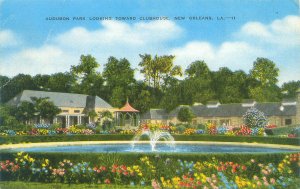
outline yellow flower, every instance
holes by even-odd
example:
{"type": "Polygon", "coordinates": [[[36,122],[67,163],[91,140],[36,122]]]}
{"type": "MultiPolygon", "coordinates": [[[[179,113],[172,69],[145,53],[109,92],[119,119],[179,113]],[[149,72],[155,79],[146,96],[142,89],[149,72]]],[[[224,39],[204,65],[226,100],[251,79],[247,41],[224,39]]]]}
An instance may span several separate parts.
{"type": "Polygon", "coordinates": [[[143,174],[141,172],[137,174],[139,175],[137,176],[141,176],[142,178],[143,174]]]}
{"type": "Polygon", "coordinates": [[[135,165],[133,167],[134,171],[135,170],[139,169],[139,166],[135,165]]]}
{"type": "Polygon", "coordinates": [[[22,152],[17,153],[18,156],[20,156],[24,153],[22,152]]]}
{"type": "Polygon", "coordinates": [[[45,159],[45,164],[49,165],[47,164],[49,164],[49,159],[45,159]]]}
{"type": "Polygon", "coordinates": [[[25,160],[28,160],[28,155],[27,153],[24,157],[25,160]]]}

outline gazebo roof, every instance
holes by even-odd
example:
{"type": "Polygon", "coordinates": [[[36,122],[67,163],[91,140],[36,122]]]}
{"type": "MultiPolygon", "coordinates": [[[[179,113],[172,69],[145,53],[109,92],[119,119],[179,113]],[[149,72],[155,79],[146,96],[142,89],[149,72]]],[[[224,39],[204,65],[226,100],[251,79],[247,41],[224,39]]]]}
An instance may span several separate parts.
{"type": "Polygon", "coordinates": [[[128,101],[127,101],[125,105],[123,107],[116,111],[119,112],[139,112],[139,111],[135,109],[130,105],[128,101]]]}

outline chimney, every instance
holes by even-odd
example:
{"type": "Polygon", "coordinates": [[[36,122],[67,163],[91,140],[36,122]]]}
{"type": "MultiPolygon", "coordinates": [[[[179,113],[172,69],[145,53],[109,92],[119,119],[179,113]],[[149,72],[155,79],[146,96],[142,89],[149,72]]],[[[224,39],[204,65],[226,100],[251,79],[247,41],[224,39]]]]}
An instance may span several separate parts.
{"type": "Polygon", "coordinates": [[[86,99],[86,110],[89,111],[96,109],[95,108],[95,98],[97,97],[93,96],[87,96],[86,99]]]}
{"type": "Polygon", "coordinates": [[[207,107],[208,108],[219,108],[217,107],[221,104],[220,103],[219,101],[209,101],[209,103],[208,101],[206,105],[207,107]]]}

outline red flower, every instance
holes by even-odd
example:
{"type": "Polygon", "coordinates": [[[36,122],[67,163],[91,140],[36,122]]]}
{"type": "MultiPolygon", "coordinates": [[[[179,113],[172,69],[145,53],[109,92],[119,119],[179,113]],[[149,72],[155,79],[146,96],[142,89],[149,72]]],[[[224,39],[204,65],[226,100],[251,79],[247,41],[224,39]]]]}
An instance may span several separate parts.
{"type": "Polygon", "coordinates": [[[108,179],[105,179],[104,182],[106,184],[110,184],[112,182],[108,179]]]}
{"type": "Polygon", "coordinates": [[[222,167],[218,167],[217,169],[219,172],[222,171],[222,167]]]}
{"type": "Polygon", "coordinates": [[[248,169],[247,168],[244,164],[242,167],[243,172],[244,171],[248,169]]]}
{"type": "Polygon", "coordinates": [[[105,166],[101,166],[100,168],[102,171],[106,171],[106,167],[105,166]]]}

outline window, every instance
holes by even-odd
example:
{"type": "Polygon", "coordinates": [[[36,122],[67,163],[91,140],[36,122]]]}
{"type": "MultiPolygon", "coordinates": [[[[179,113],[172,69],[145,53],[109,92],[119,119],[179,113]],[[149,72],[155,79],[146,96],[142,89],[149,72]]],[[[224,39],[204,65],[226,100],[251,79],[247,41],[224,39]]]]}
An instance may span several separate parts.
{"type": "Polygon", "coordinates": [[[230,125],[230,119],[221,119],[220,121],[220,125],[225,125],[226,126],[230,125]]]}
{"type": "Polygon", "coordinates": [[[217,120],[207,120],[208,123],[212,123],[213,125],[217,125],[217,120]]]}
{"type": "Polygon", "coordinates": [[[74,113],[80,113],[80,110],[74,110],[74,113]]]}
{"type": "Polygon", "coordinates": [[[292,123],[292,119],[285,119],[285,125],[291,125],[292,123]]]}
{"type": "Polygon", "coordinates": [[[62,112],[67,113],[70,111],[68,110],[62,110],[62,112]]]}
{"type": "Polygon", "coordinates": [[[192,120],[192,124],[195,125],[197,124],[197,120],[193,119],[195,120],[192,120]]]}

